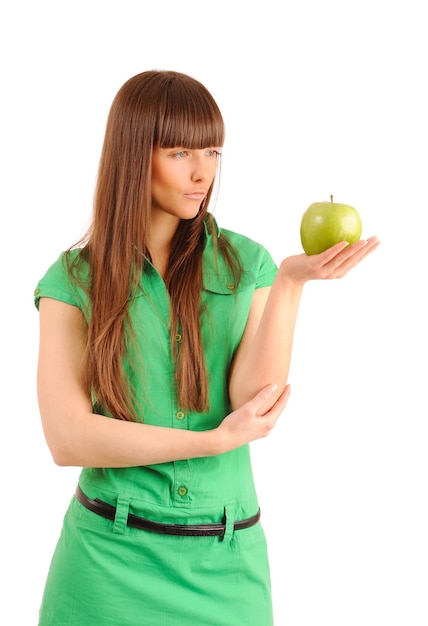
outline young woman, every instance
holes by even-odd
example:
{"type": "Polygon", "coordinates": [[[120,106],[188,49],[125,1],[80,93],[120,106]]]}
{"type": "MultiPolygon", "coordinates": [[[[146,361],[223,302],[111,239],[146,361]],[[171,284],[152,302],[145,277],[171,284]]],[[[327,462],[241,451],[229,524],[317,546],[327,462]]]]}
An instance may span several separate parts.
{"type": "Polygon", "coordinates": [[[84,239],[59,256],[38,284],[34,298],[40,314],[40,341],[38,384],[40,412],[47,442],[56,464],[82,467],[78,487],[70,502],[48,576],[40,612],[39,626],[244,626],[269,626],[273,623],[268,557],[253,478],[248,443],[269,434],[285,406],[290,391],[287,383],[295,322],[303,286],[308,280],[341,278],[379,245],[376,237],[348,246],[344,241],[320,255],[287,257],[278,269],[266,249],[243,235],[220,229],[208,208],[215,195],[224,138],[224,121],[212,96],[200,82],[184,74],[168,71],[146,71],[128,80],[117,93],[109,114],[99,168],[91,228],[84,239]]]}

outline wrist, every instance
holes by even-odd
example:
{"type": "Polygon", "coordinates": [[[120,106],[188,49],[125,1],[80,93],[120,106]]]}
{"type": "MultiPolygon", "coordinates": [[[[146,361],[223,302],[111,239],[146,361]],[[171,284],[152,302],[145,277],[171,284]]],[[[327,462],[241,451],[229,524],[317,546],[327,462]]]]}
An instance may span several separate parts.
{"type": "Polygon", "coordinates": [[[292,263],[289,263],[289,259],[284,259],[280,264],[277,277],[281,284],[284,289],[295,291],[299,296],[302,291],[307,279],[302,276],[299,272],[297,272],[292,263]]]}
{"type": "Polygon", "coordinates": [[[226,441],[223,433],[223,429],[218,427],[213,429],[201,432],[202,439],[203,439],[202,443],[201,450],[203,450],[203,456],[215,456],[223,453],[227,451],[226,441]]]}

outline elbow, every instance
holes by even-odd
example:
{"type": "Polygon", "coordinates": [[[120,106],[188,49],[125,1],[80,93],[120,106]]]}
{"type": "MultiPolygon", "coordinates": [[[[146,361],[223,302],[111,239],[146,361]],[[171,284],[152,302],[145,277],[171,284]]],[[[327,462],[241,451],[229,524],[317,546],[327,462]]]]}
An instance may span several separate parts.
{"type": "Polygon", "coordinates": [[[76,464],[72,462],[72,460],[66,455],[55,452],[56,453],[51,453],[52,458],[54,463],[59,467],[68,467],[75,466],[76,464]]]}
{"type": "Polygon", "coordinates": [[[62,442],[56,438],[52,438],[46,437],[46,441],[53,461],[56,465],[60,467],[64,467],[79,466],[80,464],[77,459],[76,454],[72,447],[68,441],[62,442]]]}
{"type": "Polygon", "coordinates": [[[51,456],[56,466],[62,467],[66,467],[77,466],[76,460],[74,456],[70,454],[70,452],[61,448],[56,447],[54,448],[50,447],[51,456]]]}
{"type": "Polygon", "coordinates": [[[53,417],[49,416],[43,416],[42,421],[44,437],[53,461],[57,466],[61,467],[82,466],[82,434],[79,430],[82,426],[81,422],[68,417],[64,418],[55,414],[53,417]]]}

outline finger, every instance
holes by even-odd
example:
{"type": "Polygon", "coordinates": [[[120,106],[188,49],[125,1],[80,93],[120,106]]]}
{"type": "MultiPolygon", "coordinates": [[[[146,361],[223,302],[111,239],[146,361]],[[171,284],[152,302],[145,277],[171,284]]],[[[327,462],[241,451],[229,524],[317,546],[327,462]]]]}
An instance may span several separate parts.
{"type": "MultiPolygon", "coordinates": [[[[360,240],[354,244],[346,245],[334,256],[329,261],[325,261],[322,267],[324,278],[342,278],[351,269],[359,263],[379,246],[380,242],[376,237],[372,237],[367,240],[360,240]]],[[[327,251],[332,252],[335,248],[339,249],[338,244],[327,251]]]]}
{"type": "Polygon", "coordinates": [[[360,240],[344,249],[342,256],[350,257],[355,256],[365,256],[371,251],[377,247],[381,243],[377,237],[371,237],[365,240],[360,240]]]}
{"type": "Polygon", "coordinates": [[[272,395],[276,390],[278,386],[277,384],[272,384],[264,387],[249,401],[245,404],[253,411],[257,412],[257,411],[272,395]]]}
{"type": "Polygon", "coordinates": [[[365,251],[374,247],[377,247],[380,243],[377,237],[371,237],[367,239],[361,239],[351,244],[348,242],[344,241],[334,245],[318,256],[324,258],[325,264],[339,256],[342,258],[346,257],[347,258],[356,254],[361,251],[365,251]]]}
{"type": "Polygon", "coordinates": [[[380,245],[380,241],[375,237],[368,239],[364,246],[345,258],[332,270],[338,278],[342,278],[352,269],[359,264],[380,245]]]}
{"type": "Polygon", "coordinates": [[[290,385],[288,383],[275,403],[267,412],[262,415],[262,417],[277,417],[281,414],[285,407],[288,401],[290,395],[291,389],[290,385]]]}
{"type": "Polygon", "coordinates": [[[325,261],[325,265],[331,264],[348,258],[356,254],[360,251],[365,248],[367,244],[366,240],[360,240],[352,244],[346,241],[336,245],[326,251],[331,253],[328,258],[329,259],[325,261]]]}
{"type": "Polygon", "coordinates": [[[263,415],[266,410],[266,403],[268,406],[272,406],[272,394],[277,390],[278,386],[277,384],[271,384],[266,386],[259,390],[255,396],[244,404],[242,408],[244,408],[252,414],[256,416],[263,415]]]}
{"type": "Polygon", "coordinates": [[[322,265],[326,265],[330,262],[342,252],[349,247],[349,242],[342,241],[329,248],[323,252],[316,255],[312,255],[312,259],[322,260],[322,265]]]}

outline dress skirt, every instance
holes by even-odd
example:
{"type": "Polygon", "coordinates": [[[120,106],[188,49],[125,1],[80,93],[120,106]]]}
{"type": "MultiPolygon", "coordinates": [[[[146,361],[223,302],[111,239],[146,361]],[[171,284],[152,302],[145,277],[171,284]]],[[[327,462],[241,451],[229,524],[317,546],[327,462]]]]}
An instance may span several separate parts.
{"type": "Polygon", "coordinates": [[[249,528],[228,532],[222,537],[168,536],[128,527],[116,528],[113,522],[86,509],[73,497],[65,516],[62,531],[51,562],[40,611],[39,626],[269,626],[273,624],[269,567],[264,533],[260,522],[249,528]]]}

